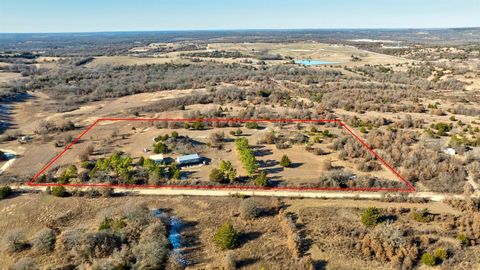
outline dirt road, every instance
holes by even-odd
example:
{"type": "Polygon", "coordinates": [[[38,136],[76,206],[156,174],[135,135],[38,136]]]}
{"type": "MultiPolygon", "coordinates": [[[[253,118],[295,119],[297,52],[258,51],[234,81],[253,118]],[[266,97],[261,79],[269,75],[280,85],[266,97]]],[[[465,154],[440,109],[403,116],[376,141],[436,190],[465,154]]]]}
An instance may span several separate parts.
{"type": "MultiPolygon", "coordinates": [[[[442,201],[449,198],[465,199],[466,197],[462,195],[446,194],[428,192],[404,193],[363,192],[343,191],[336,191],[332,192],[326,191],[308,191],[274,190],[259,190],[219,189],[168,188],[114,188],[114,193],[122,193],[126,195],[148,195],[171,196],[180,196],[184,195],[189,196],[234,196],[238,195],[276,197],[297,198],[339,199],[382,199],[386,196],[392,196],[427,199],[431,201],[442,201]]],[[[46,187],[38,186],[25,186],[16,187],[20,190],[29,190],[42,191],[46,189],[46,187]]]]}

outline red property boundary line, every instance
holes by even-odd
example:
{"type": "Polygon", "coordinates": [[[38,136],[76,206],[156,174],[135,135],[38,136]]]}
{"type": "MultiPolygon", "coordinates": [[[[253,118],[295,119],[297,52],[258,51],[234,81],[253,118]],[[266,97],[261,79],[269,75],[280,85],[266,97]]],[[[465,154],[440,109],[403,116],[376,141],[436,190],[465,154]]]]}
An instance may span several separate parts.
{"type": "Polygon", "coordinates": [[[294,119],[273,119],[269,120],[253,119],[227,118],[99,118],[89,126],[59,154],[44,166],[35,176],[26,184],[30,186],[42,186],[46,187],[51,186],[80,187],[91,187],[134,188],[157,188],[180,189],[225,189],[242,190],[301,191],[370,191],[377,192],[381,191],[388,192],[416,192],[414,186],[406,180],[391,166],[383,159],[366,143],[349,128],[346,124],[339,120],[330,120],[322,119],[316,120],[294,119]],[[118,121],[155,122],[238,122],[243,123],[247,122],[268,123],[334,123],[338,124],[350,134],[358,141],[382,163],[386,167],[398,177],[409,188],[339,188],[317,187],[268,187],[246,186],[199,186],[177,185],[133,185],[119,184],[97,183],[69,183],[65,184],[53,183],[36,183],[35,181],[44,173],[75,144],[85,135],[99,123],[105,121],[109,121],[113,122],[118,121]]]}

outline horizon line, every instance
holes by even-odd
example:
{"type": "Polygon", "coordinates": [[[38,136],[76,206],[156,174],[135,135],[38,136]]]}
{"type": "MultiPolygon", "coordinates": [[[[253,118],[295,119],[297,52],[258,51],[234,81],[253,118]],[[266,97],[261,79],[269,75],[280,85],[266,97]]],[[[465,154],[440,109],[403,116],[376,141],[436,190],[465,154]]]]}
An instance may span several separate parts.
{"type": "Polygon", "coordinates": [[[436,30],[459,29],[475,29],[480,28],[480,24],[479,26],[464,26],[442,27],[361,27],[343,28],[339,27],[327,28],[233,28],[225,29],[219,28],[191,29],[179,29],[157,30],[111,30],[89,31],[62,31],[28,32],[0,32],[0,34],[81,34],[104,33],[128,33],[151,32],[206,32],[221,31],[225,32],[246,31],[304,31],[327,30],[436,30]]]}

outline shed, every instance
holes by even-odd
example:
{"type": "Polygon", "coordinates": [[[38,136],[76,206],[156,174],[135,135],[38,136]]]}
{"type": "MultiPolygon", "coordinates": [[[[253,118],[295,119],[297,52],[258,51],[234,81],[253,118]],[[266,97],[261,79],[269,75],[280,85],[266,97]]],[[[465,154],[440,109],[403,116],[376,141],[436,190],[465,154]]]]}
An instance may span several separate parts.
{"type": "Polygon", "coordinates": [[[197,154],[188,154],[190,155],[179,156],[176,158],[176,162],[181,165],[188,165],[193,164],[200,163],[201,159],[201,157],[197,154]]]}
{"type": "Polygon", "coordinates": [[[164,161],[164,157],[163,154],[155,154],[157,155],[152,155],[148,158],[154,161],[156,163],[162,163],[164,161]]]}

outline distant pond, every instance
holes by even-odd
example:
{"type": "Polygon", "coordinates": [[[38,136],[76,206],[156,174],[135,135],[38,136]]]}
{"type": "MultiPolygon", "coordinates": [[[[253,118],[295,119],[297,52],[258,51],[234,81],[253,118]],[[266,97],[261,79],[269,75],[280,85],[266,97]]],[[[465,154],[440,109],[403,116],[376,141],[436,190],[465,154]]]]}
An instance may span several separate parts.
{"type": "Polygon", "coordinates": [[[324,65],[333,64],[337,64],[337,62],[326,61],[320,60],[294,60],[295,63],[298,64],[309,66],[318,65],[324,65]]]}

